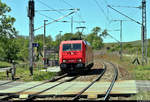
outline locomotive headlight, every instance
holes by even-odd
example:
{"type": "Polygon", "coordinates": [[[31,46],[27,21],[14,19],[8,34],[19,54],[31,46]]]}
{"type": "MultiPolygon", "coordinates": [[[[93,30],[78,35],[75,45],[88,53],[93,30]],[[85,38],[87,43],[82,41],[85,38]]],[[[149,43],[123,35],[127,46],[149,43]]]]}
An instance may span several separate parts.
{"type": "Polygon", "coordinates": [[[78,63],[79,62],[83,61],[81,59],[77,59],[78,63]]]}
{"type": "Polygon", "coordinates": [[[68,60],[63,60],[63,62],[66,62],[68,60]]]}

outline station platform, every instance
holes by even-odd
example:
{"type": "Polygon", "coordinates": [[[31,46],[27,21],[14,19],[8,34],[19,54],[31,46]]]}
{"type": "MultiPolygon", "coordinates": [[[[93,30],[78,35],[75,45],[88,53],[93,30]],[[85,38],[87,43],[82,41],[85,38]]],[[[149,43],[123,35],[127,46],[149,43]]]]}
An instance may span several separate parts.
{"type": "Polygon", "coordinates": [[[58,66],[54,66],[56,67],[49,67],[46,69],[41,70],[41,71],[45,71],[54,72],[60,72],[60,67],[58,66]]]}
{"type": "MultiPolygon", "coordinates": [[[[38,96],[53,96],[51,95],[58,96],[63,96],[74,95],[78,94],[81,90],[90,84],[90,82],[76,82],[78,81],[71,82],[67,82],[59,85],[51,89],[53,86],[58,84],[60,82],[51,82],[44,84],[41,83],[44,83],[40,81],[35,81],[37,82],[23,82],[18,83],[18,85],[15,84],[11,85],[6,84],[6,85],[2,85],[2,82],[0,82],[1,86],[0,84],[1,91],[0,89],[0,95],[7,94],[13,94],[21,91],[24,90],[24,91],[19,94],[20,95],[26,95],[26,96],[39,93],[38,96]],[[29,88],[32,87],[34,86],[34,88],[27,90],[25,90],[29,88]],[[38,84],[42,84],[41,86],[38,84]],[[6,86],[7,85],[8,87],[7,89],[6,86]],[[2,88],[5,87],[4,89],[2,88]]],[[[136,85],[136,81],[134,80],[126,80],[122,81],[118,81],[115,83],[113,88],[110,94],[113,95],[129,95],[136,94],[138,91],[136,85]]],[[[89,97],[89,96],[93,96],[97,98],[99,95],[103,95],[107,92],[106,91],[110,84],[110,82],[96,82],[96,83],[92,85],[89,89],[85,91],[82,95],[85,95],[89,97]]],[[[16,82],[11,82],[14,83],[16,82]]]]}

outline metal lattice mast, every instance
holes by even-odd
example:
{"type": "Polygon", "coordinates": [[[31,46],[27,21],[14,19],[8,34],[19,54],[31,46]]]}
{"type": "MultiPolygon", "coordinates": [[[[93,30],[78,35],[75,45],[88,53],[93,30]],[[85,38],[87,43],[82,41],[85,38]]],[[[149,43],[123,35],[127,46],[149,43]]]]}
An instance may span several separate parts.
{"type": "Polygon", "coordinates": [[[147,64],[147,35],[146,22],[146,0],[142,0],[142,28],[141,26],[142,30],[142,35],[141,33],[142,37],[141,36],[142,39],[142,64],[144,64],[144,60],[147,64]]]}

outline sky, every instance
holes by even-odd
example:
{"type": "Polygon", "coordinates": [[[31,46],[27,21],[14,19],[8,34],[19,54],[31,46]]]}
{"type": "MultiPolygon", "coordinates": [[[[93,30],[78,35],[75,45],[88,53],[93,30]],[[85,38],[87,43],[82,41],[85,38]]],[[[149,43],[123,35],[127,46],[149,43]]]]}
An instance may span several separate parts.
{"type": "MultiPolygon", "coordinates": [[[[56,35],[60,33],[60,31],[62,31],[62,35],[66,33],[70,33],[71,31],[71,17],[73,17],[73,33],[79,31],[75,28],[78,27],[87,27],[83,30],[83,34],[89,34],[93,28],[97,26],[101,28],[101,32],[105,29],[107,29],[109,34],[111,34],[115,39],[120,40],[120,31],[114,31],[116,30],[120,30],[120,21],[112,21],[115,20],[124,20],[122,24],[122,41],[125,42],[133,41],[142,39],[141,38],[141,25],[138,24],[132,21],[126,17],[121,15],[117,12],[107,6],[107,5],[111,5],[113,8],[125,14],[135,20],[135,21],[142,22],[142,10],[138,8],[132,8],[141,6],[141,4],[142,0],[34,0],[35,2],[35,11],[36,9],[34,20],[34,29],[38,28],[44,25],[44,20],[49,20],[45,23],[49,23],[56,19],[58,19],[74,11],[68,9],[70,9],[79,8],[80,10],[60,20],[60,22],[54,22],[46,26],[46,36],[51,35],[54,40],[55,40],[56,35]],[[39,11],[41,10],[54,10],[52,11],[39,11]],[[85,24],[80,22],[85,21],[85,24]],[[68,21],[66,22],[61,22],[63,21],[68,21]],[[117,6],[121,6],[122,7],[117,7],[117,6]]],[[[14,25],[19,33],[19,35],[22,35],[29,36],[29,19],[27,16],[28,0],[1,0],[2,2],[7,4],[12,9],[10,13],[7,14],[12,16],[16,18],[16,21],[14,25]]],[[[150,6],[150,1],[148,0],[147,1],[147,32],[147,38],[150,38],[150,10],[148,9],[150,6]]],[[[117,42],[110,37],[105,37],[107,38],[103,38],[104,43],[113,42],[117,42]]],[[[44,31],[43,28],[34,32],[34,35],[43,34],[44,31]]]]}

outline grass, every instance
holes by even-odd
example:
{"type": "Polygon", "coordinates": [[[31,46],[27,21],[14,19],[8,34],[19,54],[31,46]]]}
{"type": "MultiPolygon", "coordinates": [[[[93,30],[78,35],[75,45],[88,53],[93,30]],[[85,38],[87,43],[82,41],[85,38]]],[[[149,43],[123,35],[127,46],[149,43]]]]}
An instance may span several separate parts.
{"type": "Polygon", "coordinates": [[[100,59],[104,59],[112,62],[113,63],[114,63],[120,67],[121,67],[127,70],[131,76],[131,80],[150,80],[150,64],[144,65],[145,66],[132,64],[133,59],[130,58],[132,57],[123,56],[121,61],[120,58],[120,57],[115,54],[109,53],[106,54],[97,56],[95,56],[95,58],[100,59]]]}
{"type": "Polygon", "coordinates": [[[0,61],[0,68],[8,67],[12,65],[13,64],[7,63],[9,62],[0,61]]]}
{"type": "MultiPolygon", "coordinates": [[[[21,81],[38,81],[49,80],[57,74],[58,73],[52,72],[39,71],[42,69],[34,68],[33,75],[34,76],[30,76],[30,74],[29,67],[27,66],[17,66],[16,69],[16,73],[15,78],[18,78],[20,82],[21,81]]],[[[0,72],[0,80],[7,80],[12,78],[10,77],[8,78],[7,79],[6,72],[0,72]]],[[[11,76],[11,74],[9,75],[11,76]]]]}
{"type": "Polygon", "coordinates": [[[138,66],[137,67],[133,69],[133,73],[135,74],[135,80],[150,80],[150,65],[148,65],[140,66],[142,65],[138,66]]]}
{"type": "MultiPolygon", "coordinates": [[[[145,66],[140,65],[136,65],[132,64],[133,59],[130,58],[132,57],[128,57],[124,56],[121,61],[118,55],[117,57],[114,53],[114,55],[111,53],[107,54],[109,53],[102,55],[99,54],[98,57],[96,54],[95,58],[98,59],[103,59],[111,61],[113,63],[114,63],[120,67],[124,68],[125,69],[129,72],[130,76],[129,78],[131,78],[126,80],[150,80],[150,64],[144,65],[145,66]]],[[[123,100],[138,100],[136,101],[141,100],[150,100],[150,91],[141,91],[136,94],[137,95],[132,95],[132,96],[125,99],[124,97],[123,100]]]]}
{"type": "Polygon", "coordinates": [[[49,79],[56,75],[56,73],[52,72],[54,73],[50,72],[43,72],[39,74],[35,74],[33,77],[33,80],[36,81],[49,80],[51,80],[49,79]]]}
{"type": "Polygon", "coordinates": [[[136,101],[141,100],[143,100],[141,101],[146,100],[150,100],[150,96],[149,98],[150,94],[150,91],[141,91],[139,92],[135,95],[133,95],[127,99],[130,100],[138,100],[136,101]]]}

